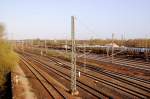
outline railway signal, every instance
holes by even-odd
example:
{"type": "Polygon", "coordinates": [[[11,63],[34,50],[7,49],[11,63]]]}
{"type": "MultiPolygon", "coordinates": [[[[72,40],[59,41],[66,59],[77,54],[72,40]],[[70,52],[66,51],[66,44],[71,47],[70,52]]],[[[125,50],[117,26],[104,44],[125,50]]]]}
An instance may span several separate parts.
{"type": "Polygon", "coordinates": [[[77,91],[76,84],[76,53],[75,40],[75,17],[73,16],[71,16],[71,34],[72,48],[71,61],[71,94],[73,95],[77,95],[80,93],[77,91]]]}

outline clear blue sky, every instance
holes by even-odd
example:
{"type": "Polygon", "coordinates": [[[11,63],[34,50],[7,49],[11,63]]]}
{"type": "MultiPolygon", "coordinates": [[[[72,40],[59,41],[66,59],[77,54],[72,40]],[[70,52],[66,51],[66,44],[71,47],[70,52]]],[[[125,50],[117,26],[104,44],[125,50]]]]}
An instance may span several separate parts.
{"type": "Polygon", "coordinates": [[[121,34],[125,33],[127,38],[139,38],[147,36],[145,35],[150,35],[150,0],[0,0],[0,22],[4,23],[6,27],[6,32],[9,37],[13,34],[13,38],[18,39],[32,38],[63,39],[70,36],[70,17],[74,14],[77,18],[77,25],[76,38],[83,39],[88,39],[92,37],[95,38],[111,38],[111,33],[115,33],[115,38],[120,38],[121,34]]]}

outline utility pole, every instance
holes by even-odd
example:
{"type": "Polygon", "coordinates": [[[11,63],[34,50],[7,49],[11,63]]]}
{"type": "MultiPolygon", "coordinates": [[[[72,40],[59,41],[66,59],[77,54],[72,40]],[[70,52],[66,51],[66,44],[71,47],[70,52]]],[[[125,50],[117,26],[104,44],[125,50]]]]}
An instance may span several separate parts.
{"type": "Polygon", "coordinates": [[[41,48],[40,49],[41,46],[41,40],[39,38],[38,43],[38,47],[40,50],[40,54],[42,57],[43,53],[43,52],[41,48]]]}
{"type": "Polygon", "coordinates": [[[123,42],[123,46],[127,47],[126,46],[126,42],[125,37],[125,31],[124,33],[123,42]]]}
{"type": "Polygon", "coordinates": [[[146,50],[145,56],[146,54],[146,61],[148,61],[148,39],[146,34],[146,45],[145,50],[146,48],[145,52],[146,50]]]}
{"type": "Polygon", "coordinates": [[[33,50],[33,39],[31,39],[31,50],[33,50]]]}
{"type": "Polygon", "coordinates": [[[24,52],[24,41],[23,40],[21,41],[22,45],[22,52],[24,52]]]}
{"type": "Polygon", "coordinates": [[[45,39],[45,52],[47,55],[47,41],[45,39]]]}
{"type": "Polygon", "coordinates": [[[109,57],[109,49],[110,47],[108,45],[106,49],[107,53],[107,57],[109,57]]]}
{"type": "Polygon", "coordinates": [[[84,42],[84,72],[86,72],[86,46],[84,42]]]}
{"type": "Polygon", "coordinates": [[[66,50],[66,55],[68,51],[68,46],[67,42],[68,44],[67,38],[66,36],[66,40],[65,44],[66,42],[65,46],[66,50]]]}
{"type": "Polygon", "coordinates": [[[112,33],[112,62],[113,64],[114,54],[114,33],[112,33]]]}
{"type": "Polygon", "coordinates": [[[120,46],[124,47],[123,46],[123,33],[121,36],[121,42],[120,46]]]}
{"type": "Polygon", "coordinates": [[[26,42],[25,38],[23,42],[24,48],[26,48],[26,42]]]}
{"type": "Polygon", "coordinates": [[[71,16],[71,34],[72,48],[71,64],[71,94],[73,95],[77,95],[80,93],[77,91],[76,84],[76,53],[75,40],[75,17],[73,16],[71,16]]]}
{"type": "Polygon", "coordinates": [[[38,48],[40,48],[40,38],[38,41],[38,48]]]}

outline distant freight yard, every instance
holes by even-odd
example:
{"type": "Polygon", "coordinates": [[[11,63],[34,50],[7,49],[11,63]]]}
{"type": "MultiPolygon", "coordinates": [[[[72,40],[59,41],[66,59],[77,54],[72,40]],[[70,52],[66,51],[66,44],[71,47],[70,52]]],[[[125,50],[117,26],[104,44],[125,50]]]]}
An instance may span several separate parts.
{"type": "MultiPolygon", "coordinates": [[[[32,87],[35,96],[40,97],[63,98],[115,98],[113,99],[120,98],[133,98],[137,99],[144,98],[150,98],[150,81],[149,83],[150,77],[150,50],[148,47],[146,48],[122,47],[116,46],[117,44],[112,45],[110,41],[106,46],[95,45],[91,45],[83,42],[79,44],[77,44],[76,49],[77,57],[76,61],[77,71],[76,73],[77,77],[77,83],[76,81],[78,93],[77,95],[71,95],[70,92],[71,62],[70,64],[71,58],[71,46],[68,42],[66,46],[66,41],[60,40],[55,41],[43,40],[22,40],[20,41],[14,41],[13,45],[15,50],[20,56],[20,60],[19,64],[21,68],[26,75],[32,87]],[[112,52],[112,46],[113,48],[113,55],[112,52]],[[60,43],[62,41],[65,43],[60,43]]],[[[14,92],[13,97],[17,96],[16,90],[13,89],[14,92]]],[[[15,84],[13,88],[15,88],[15,84]]],[[[78,42],[80,41],[75,41],[78,42]]]]}

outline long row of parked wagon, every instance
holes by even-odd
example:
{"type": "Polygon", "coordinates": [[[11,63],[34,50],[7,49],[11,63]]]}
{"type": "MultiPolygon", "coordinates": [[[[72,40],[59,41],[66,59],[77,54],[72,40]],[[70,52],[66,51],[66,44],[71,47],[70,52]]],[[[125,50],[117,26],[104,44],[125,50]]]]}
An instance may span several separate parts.
{"type": "MultiPolygon", "coordinates": [[[[101,53],[102,54],[110,54],[108,55],[112,54],[112,48],[114,52],[114,55],[123,55],[135,57],[144,58],[150,58],[150,48],[140,48],[126,47],[118,47],[104,46],[94,46],[96,47],[92,46],[93,47],[87,46],[86,49],[87,51],[91,50],[91,52],[99,54],[101,53]]],[[[85,47],[80,46],[77,47],[78,50],[81,50],[85,47]]]]}
{"type": "MultiPolygon", "coordinates": [[[[114,52],[114,55],[125,55],[129,57],[146,58],[150,58],[150,48],[142,48],[126,47],[120,47],[104,46],[91,46],[87,45],[83,46],[81,45],[77,45],[76,48],[77,51],[82,52],[83,52],[85,48],[88,53],[89,51],[93,53],[100,54],[107,54],[111,55],[112,53],[112,48],[114,52]]],[[[71,46],[46,46],[49,48],[57,49],[62,50],[66,50],[67,47],[67,50],[71,50],[71,46]]],[[[45,46],[41,46],[39,47],[43,47],[45,46]]]]}

